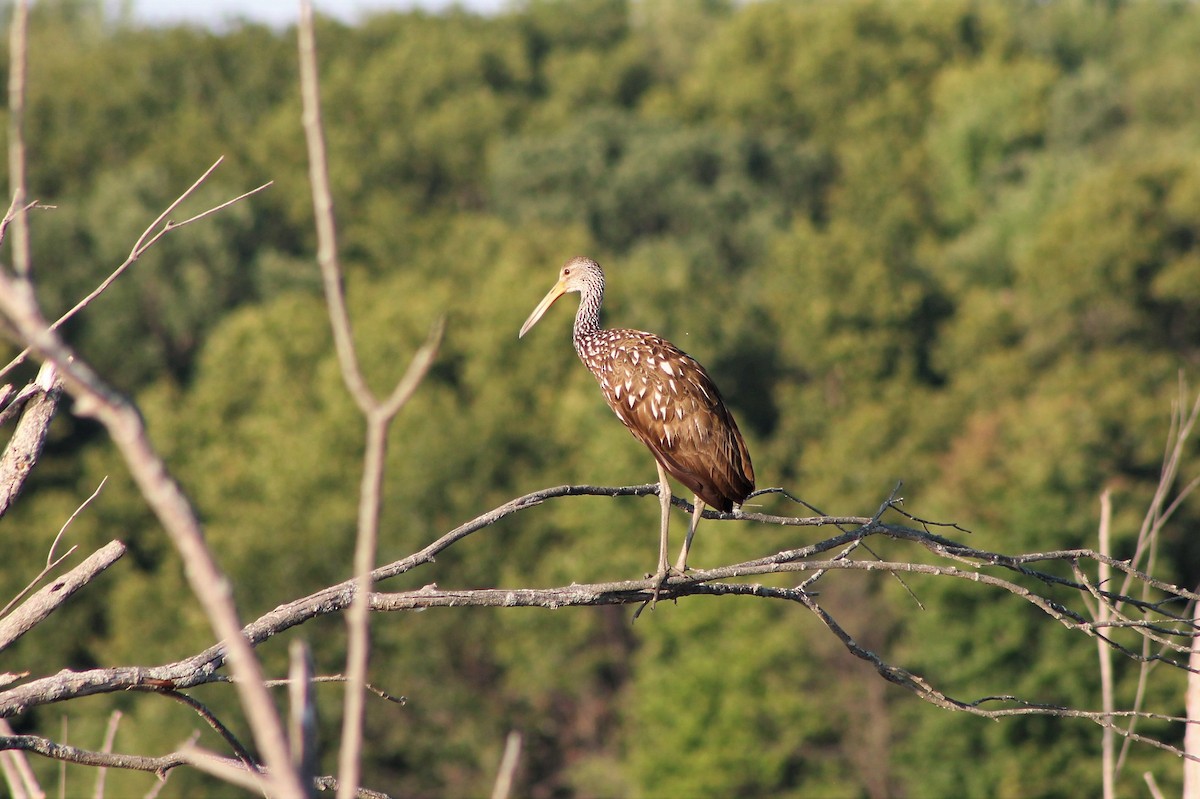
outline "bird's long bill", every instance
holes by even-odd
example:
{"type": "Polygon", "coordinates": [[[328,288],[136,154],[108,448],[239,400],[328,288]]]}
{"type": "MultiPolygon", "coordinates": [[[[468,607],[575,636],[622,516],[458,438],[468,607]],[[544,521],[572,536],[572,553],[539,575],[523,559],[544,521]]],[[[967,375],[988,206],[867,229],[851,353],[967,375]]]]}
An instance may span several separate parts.
{"type": "Polygon", "coordinates": [[[540,302],[527,319],[522,326],[519,333],[519,338],[521,338],[534,326],[551,306],[556,301],[565,293],[565,287],[563,281],[559,280],[555,285],[540,302]]]}

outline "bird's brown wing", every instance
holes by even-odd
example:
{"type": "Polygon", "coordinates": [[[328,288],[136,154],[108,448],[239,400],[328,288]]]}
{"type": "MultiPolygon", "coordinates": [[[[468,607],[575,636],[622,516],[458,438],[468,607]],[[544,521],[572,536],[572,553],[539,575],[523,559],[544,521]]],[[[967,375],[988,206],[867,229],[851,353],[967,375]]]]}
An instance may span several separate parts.
{"type": "Polygon", "coordinates": [[[734,503],[741,503],[754,489],[754,475],[749,453],[736,424],[713,381],[700,364],[660,337],[636,331],[605,331],[627,335],[614,336],[603,375],[596,373],[608,404],[632,433],[650,449],[666,471],[698,495],[707,505],[728,512],[734,503]]]}

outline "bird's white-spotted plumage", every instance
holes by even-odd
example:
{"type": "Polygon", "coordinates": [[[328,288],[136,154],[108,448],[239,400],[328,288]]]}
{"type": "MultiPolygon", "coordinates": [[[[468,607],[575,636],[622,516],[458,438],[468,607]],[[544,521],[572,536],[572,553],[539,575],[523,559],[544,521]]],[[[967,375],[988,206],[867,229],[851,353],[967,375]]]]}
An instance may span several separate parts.
{"type": "MultiPolygon", "coordinates": [[[[610,407],[635,437],[644,443],[668,472],[713,507],[726,512],[743,501],[755,487],[751,459],[736,424],[711,377],[697,361],[666,340],[651,333],[627,329],[604,329],[598,324],[604,289],[604,273],[594,260],[575,257],[561,268],[558,294],[579,290],[581,299],[574,326],[573,343],[580,358],[596,378],[610,407]]],[[[530,317],[533,322],[544,311],[547,304],[530,317]]]]}
{"type": "Polygon", "coordinates": [[[754,473],[749,454],[735,422],[712,379],[698,362],[659,336],[637,330],[600,328],[599,316],[604,290],[604,273],[594,260],[577,256],[560,269],[559,280],[528,317],[519,333],[523,337],[557,299],[567,292],[580,292],[581,299],[574,323],[573,342],[578,355],[597,380],[607,403],[624,425],[651,450],[658,464],[662,518],[655,599],[668,576],[667,553],[671,494],[668,473],[693,491],[696,499],[691,525],[675,568],[680,573],[685,572],[689,549],[705,503],[726,513],[744,501],[754,489],[754,473]]]}

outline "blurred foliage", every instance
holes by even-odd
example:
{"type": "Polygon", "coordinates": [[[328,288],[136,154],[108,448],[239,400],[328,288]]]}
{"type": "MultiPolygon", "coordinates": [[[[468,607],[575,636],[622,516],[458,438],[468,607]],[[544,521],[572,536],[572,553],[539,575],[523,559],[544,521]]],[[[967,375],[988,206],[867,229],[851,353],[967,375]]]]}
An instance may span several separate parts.
{"type": "MultiPolygon", "coordinates": [[[[465,12],[376,14],[353,26],[320,19],[318,37],[333,186],[356,338],[370,383],[386,391],[439,316],[449,324],[437,365],[393,430],[379,558],[399,558],[463,521],[530,489],[568,482],[627,484],[654,480],[652,460],[609,415],[568,345],[569,309],[557,308],[522,342],[515,332],[567,256],[589,252],[609,268],[608,318],[666,335],[709,365],[747,434],[761,485],[784,485],[831,513],[870,513],[901,478],[911,511],[973,529],[971,544],[1006,552],[1094,545],[1100,491],[1115,491],[1114,548],[1127,555],[1154,487],[1179,374],[1200,383],[1200,12],[1190,3],[853,0],[846,3],[702,0],[530,0],[490,18],[465,12]]],[[[155,438],[194,500],[247,618],[347,576],[353,544],[363,424],[340,384],[316,271],[292,32],[243,23],[220,33],[193,28],[146,29],[82,0],[37,3],[29,51],[30,192],[56,209],[34,215],[35,270],[49,314],[65,310],[123,261],[142,230],[219,155],[226,161],[176,220],[270,180],[272,189],[165,238],[66,330],[72,341],[116,386],[135,393],[155,438]]],[[[1049,796],[1099,793],[1099,729],[1080,722],[1028,717],[995,723],[933,709],[880,679],[799,608],[697,598],[630,620],[628,610],[441,612],[375,618],[372,680],[409,703],[370,705],[366,783],[402,796],[475,796],[488,792],[508,730],[526,735],[519,793],[529,796],[1049,796]]],[[[12,596],[37,569],[56,530],[106,474],[108,486],[67,533],[83,549],[120,536],[131,556],[7,654],[6,671],[162,662],[198,651],[212,639],[201,613],[180,590],[182,569],[108,444],[92,425],[62,414],[31,490],[5,521],[3,592],[12,596]]],[[[1015,600],[944,580],[897,582],[839,573],[821,582],[822,601],[860,641],[965,700],[996,694],[1098,708],[1094,646],[1015,600]]],[[[536,586],[635,577],[654,562],[658,507],[654,499],[556,501],[489,528],[392,586],[536,586]]],[[[118,751],[164,753],[203,724],[180,705],[131,694],[34,711],[18,723],[56,736],[65,711],[75,745],[98,745],[107,710],[124,709],[118,751]]],[[[693,549],[696,566],[749,558],[812,540],[791,531],[708,524],[693,549]]],[[[1184,586],[1200,581],[1200,502],[1190,500],[1166,529],[1158,569],[1184,586]]],[[[1135,745],[1119,786],[1131,793],[1149,769],[1167,794],[1180,788],[1176,759],[1135,745]]],[[[289,631],[312,642],[320,670],[339,671],[345,639],[336,618],[289,631]]],[[[232,691],[214,685],[196,693],[243,735],[232,691]]],[[[1148,691],[1171,712],[1181,711],[1180,677],[1159,670],[1148,691]]],[[[339,691],[319,689],[326,742],[337,740],[339,691]]],[[[172,775],[172,795],[207,796],[213,785],[192,772],[172,775]]],[[[145,792],[152,777],[111,773],[110,793],[145,792]]],[[[286,647],[272,641],[260,649],[269,672],[283,674],[286,647]]],[[[1137,674],[1119,664],[1120,694],[1131,698],[1137,674]]],[[[85,769],[69,769],[69,785],[91,781],[85,769]]],[[[885,543],[883,558],[917,556],[885,543]]],[[[1200,467],[1194,445],[1183,473],[1200,467]]]]}

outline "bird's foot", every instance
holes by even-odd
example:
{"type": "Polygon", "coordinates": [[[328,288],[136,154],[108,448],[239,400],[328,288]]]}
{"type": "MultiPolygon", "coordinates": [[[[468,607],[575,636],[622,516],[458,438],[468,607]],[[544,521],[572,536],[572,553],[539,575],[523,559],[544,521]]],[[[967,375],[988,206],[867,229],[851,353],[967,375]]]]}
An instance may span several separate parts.
{"type": "Polygon", "coordinates": [[[647,607],[654,609],[664,586],[673,577],[680,576],[684,576],[684,573],[673,567],[667,567],[655,573],[647,573],[643,576],[652,583],[652,596],[642,604],[634,614],[633,618],[635,621],[647,607]]]}
{"type": "Polygon", "coordinates": [[[668,567],[653,573],[644,573],[643,579],[654,581],[654,599],[656,600],[659,593],[664,585],[673,577],[682,577],[686,576],[685,570],[682,570],[677,567],[668,567]]]}
{"type": "Polygon", "coordinates": [[[671,576],[671,569],[661,569],[651,578],[653,583],[653,592],[650,605],[651,609],[655,607],[660,593],[663,587],[671,576]]]}

